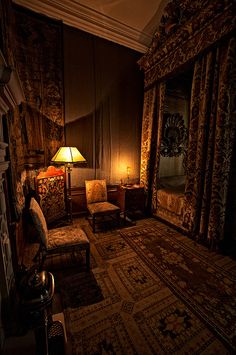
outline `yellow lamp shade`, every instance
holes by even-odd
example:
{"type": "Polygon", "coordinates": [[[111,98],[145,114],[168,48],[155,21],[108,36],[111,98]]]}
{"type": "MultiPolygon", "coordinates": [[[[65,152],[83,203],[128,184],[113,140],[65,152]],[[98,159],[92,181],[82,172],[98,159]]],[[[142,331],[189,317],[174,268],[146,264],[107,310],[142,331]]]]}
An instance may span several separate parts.
{"type": "Polygon", "coordinates": [[[79,151],[76,147],[60,147],[56,153],[51,160],[51,161],[61,163],[70,163],[81,162],[85,162],[86,160],[79,151]]]}

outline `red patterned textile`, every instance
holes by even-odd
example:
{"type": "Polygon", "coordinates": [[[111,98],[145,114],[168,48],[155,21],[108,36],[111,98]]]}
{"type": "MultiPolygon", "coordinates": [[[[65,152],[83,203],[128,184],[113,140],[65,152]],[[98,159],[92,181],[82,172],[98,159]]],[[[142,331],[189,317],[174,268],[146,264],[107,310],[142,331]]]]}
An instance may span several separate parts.
{"type": "Polygon", "coordinates": [[[49,166],[46,172],[41,172],[36,178],[36,188],[41,200],[41,207],[47,222],[50,223],[55,221],[65,216],[66,214],[65,189],[65,174],[62,170],[53,168],[55,167],[49,166]]]}

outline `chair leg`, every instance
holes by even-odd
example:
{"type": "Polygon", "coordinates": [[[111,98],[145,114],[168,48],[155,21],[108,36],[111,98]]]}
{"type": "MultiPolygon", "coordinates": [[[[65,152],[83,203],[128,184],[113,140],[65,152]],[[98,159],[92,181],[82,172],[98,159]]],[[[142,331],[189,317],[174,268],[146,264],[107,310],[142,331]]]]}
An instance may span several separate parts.
{"type": "Polygon", "coordinates": [[[90,245],[86,250],[86,266],[88,272],[90,269],[90,245]]]}
{"type": "Polygon", "coordinates": [[[43,245],[40,245],[38,250],[36,254],[33,259],[33,262],[37,262],[38,260],[38,270],[40,270],[41,271],[43,267],[47,254],[47,250],[43,247],[41,246],[43,245]]]}
{"type": "Polygon", "coordinates": [[[95,233],[95,216],[91,217],[94,219],[92,219],[93,233],[95,233]]]}
{"type": "Polygon", "coordinates": [[[48,252],[44,249],[42,249],[41,262],[39,259],[39,270],[41,271],[43,270],[43,266],[46,259],[47,253],[48,252]]]}
{"type": "Polygon", "coordinates": [[[120,212],[117,213],[118,226],[120,229],[120,224],[121,226],[120,221],[120,212]]]}
{"type": "Polygon", "coordinates": [[[41,245],[40,245],[38,250],[33,259],[33,262],[36,262],[39,257],[40,260],[40,254],[42,250],[41,245]]]}

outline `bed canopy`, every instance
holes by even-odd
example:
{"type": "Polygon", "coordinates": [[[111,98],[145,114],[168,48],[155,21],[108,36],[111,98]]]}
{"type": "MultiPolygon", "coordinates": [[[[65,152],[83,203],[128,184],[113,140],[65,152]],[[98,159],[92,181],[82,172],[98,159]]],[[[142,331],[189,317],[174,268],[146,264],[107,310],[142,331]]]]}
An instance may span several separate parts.
{"type": "Polygon", "coordinates": [[[235,92],[236,74],[235,61],[236,53],[235,24],[235,1],[219,0],[200,0],[196,1],[186,0],[172,0],[165,8],[159,27],[154,36],[151,46],[139,62],[140,67],[144,72],[144,97],[142,131],[141,148],[141,161],[140,180],[144,184],[148,199],[147,206],[155,216],[157,209],[157,194],[163,124],[164,106],[166,91],[166,83],[169,78],[173,78],[180,72],[191,66],[193,71],[190,99],[187,157],[183,215],[180,226],[194,238],[208,242],[211,247],[216,247],[229,236],[233,226],[228,223],[229,216],[235,215],[235,208],[229,208],[233,182],[233,163],[235,156],[235,92]]]}

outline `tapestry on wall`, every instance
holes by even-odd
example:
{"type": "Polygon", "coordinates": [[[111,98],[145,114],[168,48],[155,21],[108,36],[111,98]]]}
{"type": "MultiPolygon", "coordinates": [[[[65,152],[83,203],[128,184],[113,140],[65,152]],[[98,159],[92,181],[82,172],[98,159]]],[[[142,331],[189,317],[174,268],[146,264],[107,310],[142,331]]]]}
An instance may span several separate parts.
{"type": "Polygon", "coordinates": [[[44,153],[45,165],[47,165],[57,149],[63,143],[64,137],[64,113],[63,90],[63,68],[62,35],[62,23],[57,21],[52,20],[21,8],[22,7],[14,6],[16,39],[14,44],[16,64],[26,99],[26,103],[21,118],[25,127],[25,140],[28,150],[28,155],[35,155],[44,153]],[[38,138],[32,140],[32,128],[34,131],[34,135],[38,138]],[[30,111],[30,120],[28,118],[30,111]]]}
{"type": "Polygon", "coordinates": [[[22,186],[21,176],[24,171],[24,158],[25,154],[24,150],[24,146],[22,138],[22,129],[20,117],[20,109],[16,109],[13,111],[9,111],[6,118],[8,135],[9,148],[10,160],[10,166],[9,173],[10,177],[9,192],[10,190],[9,198],[11,206],[13,218],[18,218],[19,214],[20,214],[24,204],[24,200],[22,200],[23,193],[22,186]]]}
{"type": "Polygon", "coordinates": [[[11,4],[11,0],[1,0],[0,5],[0,48],[5,59],[8,65],[14,67],[13,49],[11,48],[12,36],[13,35],[12,31],[9,31],[10,25],[12,21],[11,4]]]}

